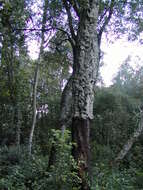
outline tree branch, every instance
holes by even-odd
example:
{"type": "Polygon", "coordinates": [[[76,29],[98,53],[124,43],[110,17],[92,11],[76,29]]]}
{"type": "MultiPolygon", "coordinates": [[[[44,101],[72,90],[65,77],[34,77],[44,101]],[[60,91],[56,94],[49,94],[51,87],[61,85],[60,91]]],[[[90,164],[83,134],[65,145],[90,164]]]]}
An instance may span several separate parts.
{"type": "Polygon", "coordinates": [[[77,0],[72,1],[74,0],[68,0],[68,1],[74,9],[78,17],[80,18],[80,14],[79,7],[76,1],[77,0]]]}
{"type": "Polygon", "coordinates": [[[54,28],[51,27],[49,28],[44,28],[46,29],[42,28],[44,29],[40,28],[13,28],[13,31],[43,31],[43,32],[52,30],[54,28]]]}
{"type": "Polygon", "coordinates": [[[138,127],[134,132],[132,135],[124,145],[121,151],[120,151],[115,159],[115,163],[116,163],[122,160],[127,154],[132,147],[134,143],[142,133],[143,131],[143,114],[141,113],[142,114],[141,117],[138,127]]]}
{"type": "MultiPolygon", "coordinates": [[[[105,18],[105,20],[102,26],[99,31],[98,36],[101,38],[102,34],[105,29],[105,28],[108,24],[110,20],[113,13],[113,9],[115,4],[115,0],[111,0],[110,6],[109,7],[105,13],[102,17],[103,20],[103,18],[106,14],[109,9],[109,14],[107,18],[105,18]]],[[[100,39],[100,40],[101,40],[102,39],[100,39]]]]}
{"type": "MultiPolygon", "coordinates": [[[[106,8],[103,14],[102,13],[99,20],[98,21],[98,25],[99,25],[109,10],[109,7],[107,10],[106,8]]],[[[99,14],[100,14],[100,13],[99,12],[99,14]]]]}
{"type": "MultiPolygon", "coordinates": [[[[67,35],[68,39],[68,40],[72,46],[73,47],[74,46],[74,42],[70,36],[70,34],[68,32],[61,28],[55,27],[51,27],[49,28],[44,28],[46,29],[42,28],[14,28],[13,31],[43,31],[44,32],[54,30],[58,30],[62,32],[67,35]]],[[[1,34],[0,36],[2,36],[1,34]]]]}
{"type": "Polygon", "coordinates": [[[67,0],[63,0],[63,3],[67,13],[68,17],[69,26],[72,38],[74,39],[72,40],[76,40],[76,37],[75,32],[73,26],[73,21],[71,13],[70,8],[68,4],[67,0]]]}
{"type": "Polygon", "coordinates": [[[74,45],[74,42],[72,38],[71,38],[69,33],[63,29],[61,28],[55,28],[55,29],[60,31],[67,35],[68,39],[68,40],[73,48],[74,45]]]}

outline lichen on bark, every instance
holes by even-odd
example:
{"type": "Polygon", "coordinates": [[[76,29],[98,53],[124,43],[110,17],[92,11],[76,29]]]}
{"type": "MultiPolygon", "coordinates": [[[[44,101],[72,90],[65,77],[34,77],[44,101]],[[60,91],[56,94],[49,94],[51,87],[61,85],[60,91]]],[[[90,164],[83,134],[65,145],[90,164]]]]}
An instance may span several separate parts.
{"type": "Polygon", "coordinates": [[[97,27],[98,11],[98,7],[97,5],[93,3],[93,6],[83,11],[81,20],[80,20],[79,24],[79,28],[77,36],[76,47],[76,51],[77,51],[75,60],[74,61],[73,83],[73,108],[74,116],[72,117],[78,117],[84,119],[93,119],[93,111],[94,91],[94,87],[97,75],[98,64],[99,58],[99,52],[97,36],[97,27]]]}

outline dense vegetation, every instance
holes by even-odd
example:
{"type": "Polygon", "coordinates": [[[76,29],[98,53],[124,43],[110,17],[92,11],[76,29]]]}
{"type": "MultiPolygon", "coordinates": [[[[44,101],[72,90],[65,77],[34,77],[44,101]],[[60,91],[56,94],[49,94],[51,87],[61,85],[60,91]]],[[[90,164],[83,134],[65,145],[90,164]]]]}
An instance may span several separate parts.
{"type": "MultiPolygon", "coordinates": [[[[109,37],[113,32],[115,38],[127,34],[129,40],[135,40],[139,38],[142,31],[142,12],[143,1],[99,1],[99,10],[97,30],[98,46],[98,65],[96,72],[96,84],[94,84],[94,99],[93,110],[94,118],[91,123],[90,130],[90,149],[91,155],[88,159],[89,170],[87,172],[83,162],[86,162],[85,158],[82,160],[75,154],[83,140],[80,142],[73,138],[76,130],[73,133],[73,108],[76,104],[71,105],[72,99],[78,89],[76,86],[72,77],[71,71],[72,69],[74,74],[77,69],[75,65],[74,56],[75,43],[79,45],[77,41],[78,25],[81,31],[80,15],[85,16],[86,2],[76,1],[80,8],[72,1],[48,1],[48,0],[37,2],[33,0],[2,0],[0,3],[0,189],[5,190],[71,190],[139,190],[143,189],[143,162],[142,158],[143,150],[143,140],[142,133],[143,129],[142,106],[143,96],[142,92],[143,88],[143,67],[139,58],[136,59],[136,67],[132,67],[133,60],[131,56],[127,57],[113,80],[113,84],[109,87],[105,87],[100,80],[100,67],[104,53],[100,51],[100,45],[103,31],[109,37]],[[32,60],[28,54],[28,50],[32,51],[34,45],[30,45],[33,41],[37,41],[38,59],[32,60]],[[66,90],[70,88],[68,85],[72,79],[74,91],[70,91],[66,97],[66,90]]],[[[84,138],[84,134],[78,138],[84,138]]]]}

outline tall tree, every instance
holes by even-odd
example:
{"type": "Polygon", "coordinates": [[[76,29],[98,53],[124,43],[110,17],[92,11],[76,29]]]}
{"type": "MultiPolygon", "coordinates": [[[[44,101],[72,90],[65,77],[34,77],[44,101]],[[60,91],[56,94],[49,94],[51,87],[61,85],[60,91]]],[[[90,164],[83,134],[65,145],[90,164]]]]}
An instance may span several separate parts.
{"type": "MultiPolygon", "coordinates": [[[[94,89],[97,78],[99,66],[100,45],[101,39],[102,34],[104,30],[110,19],[113,12],[114,1],[108,2],[108,10],[103,12],[104,9],[100,10],[103,5],[101,6],[100,2],[96,0],[83,2],[79,1],[74,2],[72,1],[67,1],[63,0],[63,4],[68,16],[68,23],[70,31],[70,40],[73,50],[73,72],[71,78],[67,84],[63,93],[65,103],[66,107],[68,99],[66,98],[69,94],[69,90],[73,89],[72,90],[72,141],[76,143],[76,146],[73,147],[73,155],[78,164],[78,174],[82,181],[81,184],[81,189],[85,190],[90,189],[85,176],[89,170],[90,150],[89,140],[90,132],[90,123],[93,118],[93,109],[94,93],[94,89]],[[103,20],[98,26],[99,19],[103,20]],[[77,26],[74,25],[75,19],[77,26]],[[76,21],[75,17],[79,18],[76,21]]],[[[66,109],[67,112],[67,106],[66,109]]]]}
{"type": "Polygon", "coordinates": [[[37,96],[37,88],[39,76],[39,68],[41,63],[44,47],[44,42],[45,38],[44,37],[46,24],[47,18],[47,12],[48,4],[48,0],[45,0],[44,3],[43,9],[42,26],[41,30],[40,39],[41,41],[39,54],[38,59],[36,62],[35,72],[33,88],[33,111],[32,124],[29,138],[28,149],[29,155],[31,155],[32,145],[33,136],[36,123],[36,118],[37,104],[36,106],[37,102],[36,100],[37,96]]]}
{"type": "MultiPolygon", "coordinates": [[[[114,0],[105,2],[101,1],[96,3],[98,3],[99,11],[98,9],[97,22],[96,31],[98,46],[98,59],[97,68],[95,72],[96,74],[96,78],[94,82],[94,84],[96,83],[99,70],[99,65],[101,54],[100,48],[102,36],[105,31],[107,26],[111,19],[111,17],[113,13],[113,9],[115,6],[116,5],[114,0]]],[[[68,1],[67,5],[65,6],[68,8],[68,12],[67,14],[69,18],[70,16],[68,23],[70,31],[67,35],[73,49],[73,63],[74,61],[74,50],[76,46],[74,41],[78,35],[78,32],[80,20],[82,16],[81,12],[81,7],[84,6],[83,10],[84,9],[88,8],[86,7],[86,3],[83,5],[78,5],[82,3],[80,2],[73,3],[73,1],[68,1]],[[74,10],[75,12],[74,17],[73,14],[74,10]],[[81,17],[80,15],[81,13],[81,17]],[[73,29],[72,27],[73,25],[73,29]]],[[[72,85],[73,77],[71,76],[67,83],[67,84],[63,91],[61,103],[61,118],[62,130],[69,125],[69,121],[71,120],[71,116],[72,92],[72,85]]]]}
{"type": "MultiPolygon", "coordinates": [[[[20,94],[21,84],[19,79],[20,75],[21,66],[22,64],[21,57],[26,55],[26,51],[25,38],[24,32],[21,30],[17,30],[17,28],[21,28],[25,26],[27,18],[28,10],[25,9],[26,5],[26,1],[25,0],[22,0],[18,1],[2,1],[1,6],[1,10],[0,14],[1,16],[0,25],[2,26],[0,30],[1,40],[2,38],[1,44],[2,48],[1,53],[1,72],[4,77],[3,83],[5,83],[7,87],[8,97],[7,95],[8,100],[9,101],[5,103],[10,105],[8,105],[9,111],[11,108],[11,120],[10,124],[13,129],[13,132],[15,129],[16,141],[17,145],[21,144],[20,143],[20,120],[21,122],[20,115],[20,99],[21,95],[20,94]]],[[[2,80],[1,83],[2,85],[2,80]]],[[[2,87],[3,89],[3,84],[2,87]]]]}
{"type": "Polygon", "coordinates": [[[62,40],[68,40],[71,44],[73,56],[73,73],[68,81],[66,86],[63,91],[61,105],[61,120],[63,131],[71,117],[72,123],[72,139],[77,145],[73,150],[74,157],[79,164],[79,175],[82,179],[82,188],[89,189],[83,178],[84,174],[88,169],[89,153],[89,133],[90,129],[89,124],[93,117],[93,113],[94,89],[98,74],[100,55],[100,48],[101,40],[103,32],[107,31],[106,26],[108,25],[110,29],[118,34],[121,33],[123,15],[126,15],[127,8],[129,8],[131,14],[132,7],[135,5],[130,1],[120,1],[110,0],[104,1],[92,0],[87,0],[83,2],[76,0],[78,1],[66,0],[68,1],[63,0],[63,9],[60,3],[62,1],[50,2],[51,7],[55,7],[55,5],[59,5],[58,6],[56,14],[51,14],[54,18],[51,23],[54,29],[61,32],[66,39],[62,40]],[[111,24],[109,24],[112,14],[114,14],[111,24]],[[114,28],[112,23],[116,24],[114,28]],[[119,25],[121,26],[118,33],[119,25]]]}

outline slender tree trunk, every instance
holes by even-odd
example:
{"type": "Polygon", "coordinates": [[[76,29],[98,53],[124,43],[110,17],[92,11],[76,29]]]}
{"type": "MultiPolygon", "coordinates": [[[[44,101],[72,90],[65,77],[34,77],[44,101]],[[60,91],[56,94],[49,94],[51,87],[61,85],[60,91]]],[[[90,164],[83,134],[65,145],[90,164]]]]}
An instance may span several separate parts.
{"type": "Polygon", "coordinates": [[[116,163],[124,159],[124,158],[128,153],[132,147],[133,145],[142,133],[143,131],[143,113],[141,116],[141,119],[139,123],[138,127],[134,132],[132,135],[124,145],[122,149],[119,153],[115,159],[115,163],[116,163]]]}
{"type": "Polygon", "coordinates": [[[21,133],[21,122],[22,120],[21,115],[22,117],[19,103],[18,98],[17,100],[18,102],[16,103],[15,108],[15,116],[16,120],[15,118],[16,122],[15,120],[16,130],[16,144],[19,150],[20,147],[20,143],[21,133]]]}
{"type": "MultiPolygon", "coordinates": [[[[68,81],[62,93],[60,109],[60,125],[62,136],[64,136],[65,129],[69,126],[71,126],[72,120],[71,122],[72,116],[72,76],[71,76],[68,81]]],[[[51,145],[51,146],[49,158],[48,168],[50,169],[51,166],[55,164],[56,158],[56,153],[57,155],[56,149],[54,144],[51,145]]]]}
{"type": "Polygon", "coordinates": [[[33,112],[32,125],[30,133],[29,140],[28,149],[29,155],[31,155],[32,147],[33,136],[36,123],[36,104],[37,100],[36,102],[37,88],[38,83],[39,71],[39,65],[38,61],[39,63],[40,59],[38,59],[35,72],[34,82],[33,91],[33,112]]]}
{"type": "Polygon", "coordinates": [[[38,59],[36,63],[35,74],[34,78],[33,93],[33,113],[32,124],[30,132],[28,147],[28,151],[30,156],[32,152],[32,146],[33,136],[35,128],[36,122],[36,113],[37,107],[36,109],[37,99],[36,100],[37,92],[37,88],[39,76],[39,70],[41,59],[43,52],[44,46],[43,48],[44,42],[44,38],[45,28],[47,15],[48,1],[49,0],[45,0],[45,2],[43,14],[42,26],[41,37],[41,43],[40,48],[39,55],[38,59]]]}
{"type": "Polygon", "coordinates": [[[64,130],[69,126],[70,126],[72,117],[72,77],[70,77],[62,93],[61,102],[60,111],[61,109],[60,119],[62,134],[64,134],[64,130]]]}

